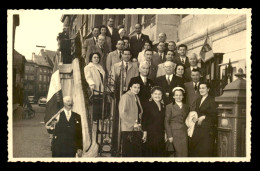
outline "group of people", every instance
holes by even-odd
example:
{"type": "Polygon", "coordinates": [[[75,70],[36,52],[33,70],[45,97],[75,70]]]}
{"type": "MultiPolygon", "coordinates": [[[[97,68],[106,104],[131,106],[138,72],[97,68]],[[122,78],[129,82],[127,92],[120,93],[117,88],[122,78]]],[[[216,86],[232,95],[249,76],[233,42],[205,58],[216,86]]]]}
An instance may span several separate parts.
{"type": "MultiPolygon", "coordinates": [[[[198,55],[194,53],[187,57],[187,47],[184,43],[177,47],[174,41],[166,42],[167,38],[165,33],[159,33],[159,43],[152,45],[149,36],[142,33],[141,24],[135,24],[135,30],[136,34],[130,38],[126,36],[126,32],[125,28],[118,29],[113,27],[114,20],[110,18],[107,26],[94,27],[92,30],[92,37],[85,40],[82,52],[86,63],[84,70],[85,77],[87,82],[96,95],[104,92],[106,81],[113,84],[123,73],[123,94],[120,98],[119,107],[119,113],[121,125],[122,141],[122,157],[162,157],[168,155],[166,145],[168,143],[172,143],[175,149],[174,156],[181,157],[208,157],[213,156],[214,132],[214,127],[216,123],[216,105],[213,97],[208,95],[210,88],[209,84],[204,80],[203,68],[198,67],[198,55]],[[142,132],[142,144],[133,143],[129,137],[133,136],[134,128],[142,132]]],[[[93,112],[93,120],[97,121],[101,119],[102,107],[102,103],[97,101],[95,105],[99,105],[93,112]]]]}

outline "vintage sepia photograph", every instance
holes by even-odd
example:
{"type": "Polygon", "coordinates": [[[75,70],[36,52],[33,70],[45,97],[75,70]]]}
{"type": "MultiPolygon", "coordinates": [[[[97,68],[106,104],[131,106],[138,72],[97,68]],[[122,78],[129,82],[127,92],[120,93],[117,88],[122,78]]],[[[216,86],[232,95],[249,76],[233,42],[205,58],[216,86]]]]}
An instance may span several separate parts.
{"type": "Polygon", "coordinates": [[[119,162],[128,161],[155,162],[214,162],[219,161],[230,162],[251,161],[251,35],[251,9],[120,9],[52,10],[24,10],[7,10],[8,68],[8,162],[22,161],[63,162],[119,162]]]}

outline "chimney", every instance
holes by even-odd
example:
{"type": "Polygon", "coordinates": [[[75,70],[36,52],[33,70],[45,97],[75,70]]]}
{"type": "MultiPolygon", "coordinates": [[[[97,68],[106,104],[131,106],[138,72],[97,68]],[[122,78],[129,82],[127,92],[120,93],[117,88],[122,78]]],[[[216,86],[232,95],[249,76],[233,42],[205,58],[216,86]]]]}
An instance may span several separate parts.
{"type": "Polygon", "coordinates": [[[32,61],[35,62],[35,53],[33,51],[32,56],[32,61]]]}

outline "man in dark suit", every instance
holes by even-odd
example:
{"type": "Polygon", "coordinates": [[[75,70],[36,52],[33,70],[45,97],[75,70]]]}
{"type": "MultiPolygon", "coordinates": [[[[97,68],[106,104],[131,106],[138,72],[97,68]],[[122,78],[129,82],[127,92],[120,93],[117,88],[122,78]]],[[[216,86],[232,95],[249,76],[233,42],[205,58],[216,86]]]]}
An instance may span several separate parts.
{"type": "MultiPolygon", "coordinates": [[[[148,101],[151,96],[151,89],[154,85],[154,82],[150,79],[148,78],[149,70],[150,67],[148,63],[144,61],[142,61],[139,66],[139,70],[140,74],[138,77],[133,77],[130,81],[129,85],[131,85],[132,82],[138,82],[140,85],[140,91],[138,95],[139,98],[142,105],[145,101],[148,101]]],[[[131,87],[128,87],[128,91],[130,88],[131,87]]]]}
{"type": "Polygon", "coordinates": [[[106,70],[106,58],[109,52],[109,51],[105,45],[105,36],[101,35],[98,36],[97,44],[92,46],[89,46],[88,49],[86,57],[86,66],[89,62],[89,56],[91,53],[98,52],[101,56],[100,63],[104,70],[106,70]]]}
{"type": "Polygon", "coordinates": [[[149,36],[144,34],[143,35],[141,31],[142,27],[141,29],[141,24],[137,24],[136,23],[135,28],[136,35],[132,36],[130,39],[130,46],[132,53],[132,58],[135,58],[137,61],[137,59],[139,52],[141,52],[143,48],[145,41],[150,41],[149,36]]]}
{"type": "Polygon", "coordinates": [[[155,85],[161,86],[164,91],[163,94],[163,100],[165,104],[166,105],[171,103],[172,101],[173,103],[173,98],[172,92],[173,88],[177,86],[176,84],[173,80],[174,66],[175,66],[173,62],[169,61],[167,61],[164,63],[164,67],[165,69],[166,75],[161,76],[156,78],[155,83],[155,85]]]}
{"type": "Polygon", "coordinates": [[[165,33],[160,33],[158,36],[159,42],[156,44],[154,44],[153,48],[154,46],[153,50],[154,48],[154,51],[158,52],[158,46],[160,42],[164,43],[165,45],[165,49],[164,50],[165,54],[169,49],[168,48],[168,43],[166,41],[167,37],[165,33]]]}
{"type": "Polygon", "coordinates": [[[161,42],[160,42],[157,47],[158,51],[158,53],[155,53],[153,58],[159,58],[159,63],[157,64],[164,63],[166,60],[166,56],[167,52],[165,52],[165,43],[161,42]]]}
{"type": "Polygon", "coordinates": [[[92,37],[89,38],[84,41],[82,49],[82,54],[85,59],[86,57],[86,53],[88,49],[89,46],[93,46],[96,45],[97,41],[97,38],[100,32],[99,28],[98,26],[94,26],[92,29],[92,37]]]}
{"type": "Polygon", "coordinates": [[[199,70],[200,74],[200,80],[203,81],[203,73],[201,68],[197,66],[198,64],[197,54],[194,53],[193,52],[189,58],[190,67],[188,67],[185,69],[184,76],[186,81],[188,82],[192,81],[191,74],[192,70],[197,69],[195,70],[199,70]]]}
{"type": "Polygon", "coordinates": [[[81,119],[80,115],[74,112],[72,112],[73,101],[71,97],[67,96],[63,98],[64,105],[64,109],[55,119],[56,121],[52,120],[52,125],[48,131],[49,133],[53,134],[52,147],[52,157],[76,157],[76,153],[80,158],[82,155],[82,151],[83,147],[82,142],[82,132],[81,119]]]}
{"type": "Polygon", "coordinates": [[[112,51],[116,50],[116,45],[119,38],[119,36],[118,29],[113,27],[114,23],[114,19],[113,18],[109,18],[107,27],[108,33],[107,31],[107,36],[111,37],[111,45],[112,51]]]}
{"type": "Polygon", "coordinates": [[[196,109],[196,100],[200,97],[199,88],[198,89],[200,77],[200,73],[198,69],[195,69],[191,71],[191,77],[192,81],[184,83],[185,91],[186,89],[186,94],[185,98],[186,100],[186,104],[190,106],[190,110],[193,111],[196,109]]]}
{"type": "Polygon", "coordinates": [[[153,81],[155,80],[158,68],[158,61],[157,63],[158,59],[157,60],[155,56],[153,56],[153,52],[152,49],[146,49],[144,55],[145,53],[145,60],[143,61],[147,62],[147,65],[148,63],[150,67],[149,70],[148,78],[152,80],[153,81]]]}
{"type": "Polygon", "coordinates": [[[174,58],[174,63],[179,64],[177,63],[181,63],[185,65],[185,68],[190,67],[190,65],[188,57],[186,56],[187,50],[187,46],[184,44],[182,44],[178,46],[178,54],[180,55],[176,55],[178,56],[174,58]]]}

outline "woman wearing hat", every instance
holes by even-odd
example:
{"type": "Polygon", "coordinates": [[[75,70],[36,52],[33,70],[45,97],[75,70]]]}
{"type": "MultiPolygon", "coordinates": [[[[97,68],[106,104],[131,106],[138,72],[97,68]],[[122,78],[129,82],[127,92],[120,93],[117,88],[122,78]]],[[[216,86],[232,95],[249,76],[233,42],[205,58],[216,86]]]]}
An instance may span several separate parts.
{"type": "Polygon", "coordinates": [[[147,134],[144,134],[143,140],[144,142],[143,151],[144,157],[164,157],[165,155],[165,131],[164,127],[165,109],[164,105],[162,102],[162,88],[158,86],[156,86],[152,88],[151,93],[151,99],[147,102],[143,104],[142,126],[143,131],[147,131],[147,134]]]}
{"type": "Polygon", "coordinates": [[[175,150],[175,156],[178,157],[187,157],[188,155],[188,145],[187,126],[185,125],[185,121],[188,115],[190,110],[188,105],[182,103],[184,96],[185,90],[181,87],[176,87],[172,90],[173,94],[173,97],[175,101],[175,103],[168,104],[166,107],[165,119],[165,123],[164,121],[167,137],[169,142],[174,144],[175,150]]]}

